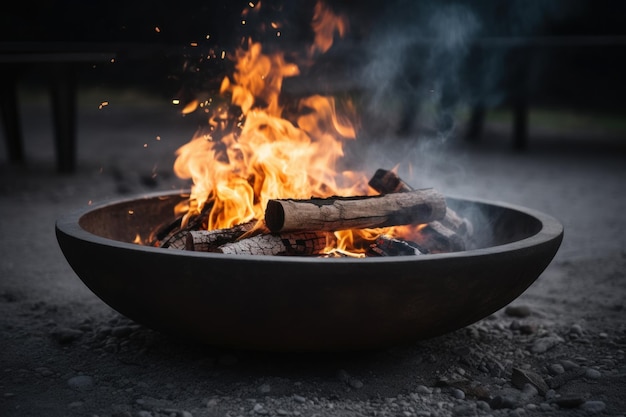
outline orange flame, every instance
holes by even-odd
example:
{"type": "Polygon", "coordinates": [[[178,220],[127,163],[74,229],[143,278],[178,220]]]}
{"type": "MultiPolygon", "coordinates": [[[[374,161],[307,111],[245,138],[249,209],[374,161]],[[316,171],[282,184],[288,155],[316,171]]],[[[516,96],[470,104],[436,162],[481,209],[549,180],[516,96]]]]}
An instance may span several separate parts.
{"type": "MultiPolygon", "coordinates": [[[[193,180],[190,198],[177,209],[186,214],[184,221],[210,207],[207,229],[227,228],[255,219],[263,219],[267,200],[281,198],[300,199],[338,195],[361,195],[370,193],[364,173],[336,171],[337,161],[344,156],[344,141],[356,138],[355,128],[348,117],[338,114],[335,99],[317,94],[303,99],[298,104],[298,116],[291,120],[283,118],[283,109],[279,100],[284,78],[299,75],[300,71],[295,63],[287,61],[283,53],[265,54],[261,44],[251,41],[234,53],[235,69],[232,76],[223,78],[220,90],[221,100],[213,100],[206,105],[211,107],[207,133],[198,130],[191,141],[178,149],[173,171],[180,177],[193,180]]],[[[348,28],[346,22],[322,3],[317,3],[312,27],[315,32],[315,41],[309,52],[325,52],[331,47],[336,33],[342,36],[348,28]]],[[[336,250],[354,250],[354,231],[336,232],[337,247],[327,248],[329,252],[336,250]]],[[[373,232],[359,231],[361,238],[367,238],[373,232]]],[[[187,111],[197,107],[195,102],[187,111]]]]}

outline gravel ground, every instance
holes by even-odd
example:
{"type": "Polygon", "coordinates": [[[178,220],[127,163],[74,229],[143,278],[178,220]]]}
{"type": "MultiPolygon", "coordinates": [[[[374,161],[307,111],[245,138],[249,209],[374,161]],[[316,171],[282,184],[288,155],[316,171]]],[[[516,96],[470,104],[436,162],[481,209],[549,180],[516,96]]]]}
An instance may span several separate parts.
{"type": "Polygon", "coordinates": [[[114,312],[85,287],[64,259],[54,236],[54,221],[61,215],[94,201],[186,186],[171,173],[175,149],[191,139],[196,121],[178,116],[168,104],[131,94],[106,97],[101,91],[81,96],[79,127],[79,169],[75,175],[55,174],[49,110],[38,95],[24,103],[25,141],[28,164],[22,168],[8,165],[5,153],[0,153],[0,346],[0,416],[29,416],[275,416],[515,416],[626,415],[626,323],[624,316],[626,289],[626,202],[624,191],[626,138],[590,123],[585,129],[567,127],[531,128],[531,148],[523,154],[509,151],[508,126],[490,125],[484,143],[471,148],[453,139],[441,146],[427,140],[409,143],[400,141],[374,152],[353,151],[371,166],[390,168],[399,162],[401,176],[413,184],[435,186],[446,194],[504,201],[543,211],[563,221],[566,236],[556,257],[539,279],[511,305],[468,327],[437,338],[378,351],[316,354],[284,354],[229,350],[195,344],[147,329],[114,312]],[[110,100],[108,107],[97,110],[102,100],[110,100]]]}

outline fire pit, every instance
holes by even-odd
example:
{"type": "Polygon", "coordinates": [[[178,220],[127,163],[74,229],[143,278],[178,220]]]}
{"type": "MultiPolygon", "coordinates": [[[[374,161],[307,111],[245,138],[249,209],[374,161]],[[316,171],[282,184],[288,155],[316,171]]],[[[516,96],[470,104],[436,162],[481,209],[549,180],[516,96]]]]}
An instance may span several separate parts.
{"type": "Polygon", "coordinates": [[[105,202],[62,217],[56,224],[57,239],[67,260],[82,281],[105,302],[120,313],[142,324],[160,331],[216,346],[274,351],[332,351],[381,348],[444,334],[474,323],[507,305],[527,289],[547,267],[559,248],[564,233],[561,224],[552,217],[530,209],[501,203],[446,197],[447,205],[473,222],[477,238],[466,251],[426,255],[367,258],[338,258],[237,255],[171,250],[134,244],[137,238],[146,240],[157,226],[174,221],[174,207],[189,196],[179,193],[156,193],[129,199],[105,202]]]}

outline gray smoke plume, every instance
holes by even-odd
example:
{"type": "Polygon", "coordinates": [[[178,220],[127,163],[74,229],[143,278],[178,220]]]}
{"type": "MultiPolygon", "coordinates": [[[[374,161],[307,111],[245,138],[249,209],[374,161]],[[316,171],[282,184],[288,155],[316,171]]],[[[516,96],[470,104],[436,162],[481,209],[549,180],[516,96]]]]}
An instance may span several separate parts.
{"type": "Polygon", "coordinates": [[[518,47],[542,33],[544,23],[557,17],[564,17],[580,11],[579,2],[554,0],[538,1],[509,0],[504,2],[483,0],[465,1],[430,1],[392,0],[376,13],[371,30],[365,37],[367,56],[360,72],[360,84],[364,90],[362,107],[368,124],[363,128],[377,137],[393,135],[413,135],[419,125],[428,125],[439,139],[445,140],[455,131],[455,112],[459,105],[479,102],[488,105],[496,105],[505,98],[507,86],[503,85],[519,63],[524,57],[516,54],[512,47],[518,47]]]}

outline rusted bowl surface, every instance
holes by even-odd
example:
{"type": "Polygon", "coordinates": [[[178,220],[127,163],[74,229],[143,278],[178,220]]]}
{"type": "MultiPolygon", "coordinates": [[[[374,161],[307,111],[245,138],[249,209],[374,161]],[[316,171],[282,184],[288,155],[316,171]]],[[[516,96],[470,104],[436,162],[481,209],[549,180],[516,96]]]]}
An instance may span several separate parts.
{"type": "Polygon", "coordinates": [[[103,301],[125,316],[154,329],[216,346],[273,351],[332,351],[381,348],[441,335],[474,323],[507,305],[525,291],[549,265],[562,241],[563,227],[556,219],[534,210],[502,203],[454,198],[447,198],[448,205],[472,221],[477,237],[475,248],[457,253],[354,259],[260,256],[242,256],[191,252],[143,246],[132,243],[138,235],[146,239],[156,226],[174,220],[173,207],[185,197],[177,193],[154,193],[134,198],[106,202],[66,215],[56,221],[56,233],[58,242],[67,260],[80,279],[103,301]]]}

